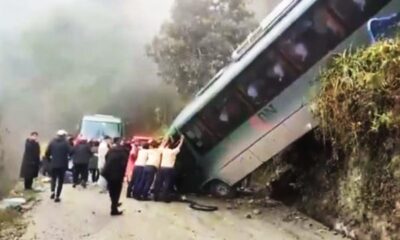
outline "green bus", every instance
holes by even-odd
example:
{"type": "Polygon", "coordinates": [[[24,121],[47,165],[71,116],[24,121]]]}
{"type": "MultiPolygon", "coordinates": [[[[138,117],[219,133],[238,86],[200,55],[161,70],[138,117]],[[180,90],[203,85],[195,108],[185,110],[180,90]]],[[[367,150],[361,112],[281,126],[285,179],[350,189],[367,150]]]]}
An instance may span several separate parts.
{"type": "Polygon", "coordinates": [[[181,191],[192,191],[202,189],[211,190],[216,196],[227,196],[231,194],[234,186],[257,168],[315,127],[318,123],[312,116],[310,109],[310,101],[318,89],[318,75],[332,54],[343,51],[350,46],[356,47],[371,43],[366,26],[369,19],[400,12],[400,0],[284,0],[274,10],[232,55],[232,61],[211,80],[182,111],[173,122],[170,131],[174,134],[185,134],[186,140],[183,149],[177,160],[177,183],[181,191]]]}
{"type": "Polygon", "coordinates": [[[89,140],[93,140],[100,141],[104,136],[108,136],[113,138],[118,137],[120,138],[123,137],[123,123],[121,118],[109,115],[94,114],[96,115],[87,115],[83,116],[81,123],[79,126],[79,136],[89,140]]]}

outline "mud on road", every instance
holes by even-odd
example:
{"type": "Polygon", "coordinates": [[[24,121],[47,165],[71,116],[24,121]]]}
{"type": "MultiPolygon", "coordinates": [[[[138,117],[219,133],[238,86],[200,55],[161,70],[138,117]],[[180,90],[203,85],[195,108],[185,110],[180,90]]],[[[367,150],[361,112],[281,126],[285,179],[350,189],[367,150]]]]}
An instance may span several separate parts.
{"type": "Polygon", "coordinates": [[[65,185],[61,203],[55,203],[48,198],[50,194],[48,190],[41,194],[42,202],[26,216],[29,223],[26,234],[21,239],[26,240],[78,240],[82,239],[89,240],[110,240],[119,239],[152,240],[164,239],[185,240],[191,239],[196,240],[222,239],[233,240],[269,239],[278,240],[293,240],[297,239],[312,240],[322,239],[339,240],[343,238],[329,231],[322,225],[298,213],[295,214],[295,218],[288,221],[288,217],[293,216],[294,210],[280,205],[261,209],[256,211],[245,206],[235,209],[227,209],[227,203],[222,201],[208,200],[208,204],[217,204],[221,209],[211,213],[191,210],[185,203],[170,203],[140,202],[122,197],[124,215],[120,217],[109,217],[109,199],[107,194],[100,194],[97,188],[91,185],[87,190],[79,189],[74,189],[69,185],[65,185]]]}

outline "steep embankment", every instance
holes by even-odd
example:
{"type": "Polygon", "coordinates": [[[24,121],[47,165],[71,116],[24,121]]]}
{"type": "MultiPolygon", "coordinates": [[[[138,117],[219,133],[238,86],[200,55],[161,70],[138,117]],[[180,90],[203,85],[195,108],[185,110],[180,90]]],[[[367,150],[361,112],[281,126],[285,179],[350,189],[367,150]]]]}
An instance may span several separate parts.
{"type": "Polygon", "coordinates": [[[270,185],[272,196],[297,207],[317,219],[322,221],[353,238],[362,239],[400,239],[400,107],[400,40],[379,43],[365,49],[360,49],[352,53],[347,52],[335,57],[321,77],[321,91],[315,103],[315,115],[320,121],[320,128],[315,132],[307,135],[258,172],[257,176],[274,176],[262,180],[270,185]]]}

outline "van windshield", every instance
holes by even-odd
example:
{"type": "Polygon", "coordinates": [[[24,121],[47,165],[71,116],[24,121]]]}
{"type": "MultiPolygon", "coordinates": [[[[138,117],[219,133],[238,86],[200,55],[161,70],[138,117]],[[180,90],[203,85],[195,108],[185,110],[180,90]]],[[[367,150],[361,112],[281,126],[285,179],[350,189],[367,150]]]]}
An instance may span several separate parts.
{"type": "Polygon", "coordinates": [[[88,139],[98,139],[104,136],[108,136],[113,138],[117,137],[121,137],[121,129],[122,127],[120,123],[111,122],[107,122],[93,121],[83,120],[82,123],[80,134],[84,137],[88,139]]]}

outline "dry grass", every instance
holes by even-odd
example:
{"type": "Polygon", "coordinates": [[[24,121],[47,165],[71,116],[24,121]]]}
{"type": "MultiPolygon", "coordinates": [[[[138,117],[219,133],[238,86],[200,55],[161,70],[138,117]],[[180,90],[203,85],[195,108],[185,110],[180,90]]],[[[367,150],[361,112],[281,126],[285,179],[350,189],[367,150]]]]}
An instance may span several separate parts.
{"type": "Polygon", "coordinates": [[[354,52],[348,51],[334,58],[327,69],[321,74],[321,90],[315,102],[317,107],[313,114],[320,120],[320,132],[326,142],[333,146],[335,160],[340,163],[338,183],[336,209],[338,214],[356,221],[366,228],[381,236],[400,232],[399,218],[393,214],[400,198],[400,175],[398,170],[400,150],[400,39],[396,39],[377,43],[365,49],[359,49],[354,52]]]}
{"type": "Polygon", "coordinates": [[[348,51],[334,58],[327,70],[322,73],[321,80],[321,91],[316,100],[317,109],[314,113],[320,121],[320,128],[325,138],[335,143],[337,147],[350,154],[360,146],[367,146],[374,147],[382,138],[393,137],[397,139],[399,134],[400,116],[400,39],[377,43],[365,49],[360,49],[352,53],[348,51]]]}

